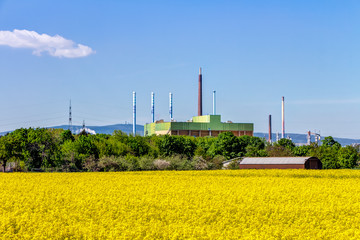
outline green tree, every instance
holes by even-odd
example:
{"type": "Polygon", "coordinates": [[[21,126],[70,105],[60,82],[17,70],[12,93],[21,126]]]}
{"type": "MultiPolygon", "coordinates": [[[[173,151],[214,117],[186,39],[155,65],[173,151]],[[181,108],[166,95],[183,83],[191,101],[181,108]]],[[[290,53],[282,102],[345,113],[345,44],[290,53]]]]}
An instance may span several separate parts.
{"type": "Polygon", "coordinates": [[[161,137],[157,143],[158,143],[158,147],[159,149],[160,155],[167,157],[175,155],[184,155],[188,157],[189,158],[193,156],[196,148],[196,145],[193,139],[195,139],[193,137],[183,136],[174,136],[166,135],[161,137]]]}
{"type": "Polygon", "coordinates": [[[240,142],[239,138],[238,138],[231,132],[222,132],[224,133],[220,133],[213,143],[209,150],[211,156],[221,155],[225,157],[227,159],[231,159],[236,157],[243,156],[245,153],[245,149],[246,145],[240,142]]]}
{"type": "Polygon", "coordinates": [[[9,137],[7,136],[4,136],[0,137],[0,161],[3,168],[4,173],[5,172],[7,163],[13,156],[13,146],[9,140],[9,137]]]}
{"type": "Polygon", "coordinates": [[[334,140],[332,136],[327,136],[329,137],[325,137],[323,141],[322,139],[322,146],[330,147],[334,147],[338,149],[341,147],[341,144],[334,140]]]}
{"type": "Polygon", "coordinates": [[[338,158],[339,166],[342,168],[354,168],[357,164],[359,160],[359,155],[355,148],[351,146],[346,146],[344,147],[339,149],[337,157],[338,158]]]}
{"type": "Polygon", "coordinates": [[[288,149],[292,150],[295,146],[295,145],[292,141],[292,140],[284,138],[281,139],[274,144],[280,146],[281,146],[288,149]]]}
{"type": "Polygon", "coordinates": [[[301,146],[298,146],[293,148],[292,151],[293,155],[296,156],[309,156],[311,148],[311,146],[305,145],[301,146]]]}
{"type": "Polygon", "coordinates": [[[337,157],[338,149],[337,147],[331,147],[324,145],[326,146],[321,146],[311,149],[310,154],[312,156],[319,158],[319,159],[322,163],[324,169],[335,169],[340,168],[340,165],[337,157]]]}
{"type": "Polygon", "coordinates": [[[239,137],[239,140],[242,147],[245,147],[245,152],[246,150],[245,156],[250,157],[263,157],[267,156],[267,152],[263,149],[265,149],[265,140],[258,137],[254,137],[245,135],[239,137]]]}
{"type": "Polygon", "coordinates": [[[206,159],[209,158],[211,158],[209,151],[210,147],[211,147],[213,142],[215,139],[214,137],[198,137],[200,138],[195,138],[196,150],[195,148],[194,155],[199,156],[201,156],[206,159]]]}
{"type": "Polygon", "coordinates": [[[68,140],[74,141],[75,139],[71,131],[69,130],[65,130],[60,134],[62,142],[62,143],[68,140]]]}

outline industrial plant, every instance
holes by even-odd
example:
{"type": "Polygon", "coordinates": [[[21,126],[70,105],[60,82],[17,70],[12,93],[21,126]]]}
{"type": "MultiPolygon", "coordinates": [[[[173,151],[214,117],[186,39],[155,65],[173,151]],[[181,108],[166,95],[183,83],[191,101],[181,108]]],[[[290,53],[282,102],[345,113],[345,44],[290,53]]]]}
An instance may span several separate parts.
{"type": "MultiPolygon", "coordinates": [[[[154,101],[155,94],[151,92],[151,106],[152,122],[144,125],[144,135],[147,136],[155,134],[158,135],[163,135],[167,134],[172,135],[184,135],[197,137],[208,136],[216,136],[222,132],[232,132],[236,136],[248,135],[253,137],[254,123],[243,123],[221,122],[221,116],[216,114],[216,92],[213,91],[213,115],[203,115],[202,106],[202,73],[200,67],[199,71],[198,86],[198,115],[191,118],[193,119],[186,122],[178,122],[173,120],[172,92],[169,95],[169,107],[170,121],[166,122],[163,120],[155,121],[154,114],[155,116],[155,106],[154,101]]],[[[136,96],[134,92],[133,99],[133,114],[134,123],[136,123],[136,96]]]]}

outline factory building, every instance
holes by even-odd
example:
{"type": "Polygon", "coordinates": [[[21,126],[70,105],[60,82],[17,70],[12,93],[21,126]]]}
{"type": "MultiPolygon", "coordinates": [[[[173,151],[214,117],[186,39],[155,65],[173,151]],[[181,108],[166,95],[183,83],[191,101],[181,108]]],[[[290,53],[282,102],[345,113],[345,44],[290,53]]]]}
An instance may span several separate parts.
{"type": "Polygon", "coordinates": [[[193,117],[191,121],[185,122],[165,122],[161,120],[153,123],[147,124],[144,126],[144,130],[145,136],[153,135],[154,134],[159,135],[163,135],[167,134],[172,135],[183,135],[199,137],[208,136],[212,136],[216,137],[219,133],[224,132],[232,132],[235,136],[239,136],[246,135],[253,136],[253,123],[243,123],[221,122],[221,115],[204,115],[202,116],[197,116],[193,117]]]}
{"type": "Polygon", "coordinates": [[[202,78],[201,67],[199,73],[199,77],[198,82],[199,86],[198,91],[198,116],[193,117],[192,119],[186,122],[178,122],[173,120],[172,105],[172,96],[171,92],[169,97],[170,105],[169,109],[170,115],[170,122],[164,122],[164,120],[154,121],[154,94],[152,94],[152,104],[151,108],[152,118],[153,123],[145,124],[144,129],[144,135],[149,136],[154,134],[159,135],[163,135],[167,134],[172,135],[183,135],[199,137],[208,136],[216,136],[223,132],[232,132],[236,136],[240,136],[244,135],[253,136],[254,127],[253,123],[243,123],[221,122],[221,116],[216,114],[215,105],[215,90],[213,93],[213,115],[202,115],[202,78]]]}

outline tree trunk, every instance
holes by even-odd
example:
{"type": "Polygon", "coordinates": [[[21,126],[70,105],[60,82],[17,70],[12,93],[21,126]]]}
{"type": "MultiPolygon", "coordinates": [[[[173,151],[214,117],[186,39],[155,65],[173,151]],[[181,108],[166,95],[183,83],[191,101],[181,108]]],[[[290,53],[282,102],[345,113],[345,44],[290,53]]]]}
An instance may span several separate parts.
{"type": "Polygon", "coordinates": [[[7,161],[5,160],[2,161],[3,165],[2,163],[3,168],[3,172],[7,171],[6,170],[6,165],[7,161]]]}

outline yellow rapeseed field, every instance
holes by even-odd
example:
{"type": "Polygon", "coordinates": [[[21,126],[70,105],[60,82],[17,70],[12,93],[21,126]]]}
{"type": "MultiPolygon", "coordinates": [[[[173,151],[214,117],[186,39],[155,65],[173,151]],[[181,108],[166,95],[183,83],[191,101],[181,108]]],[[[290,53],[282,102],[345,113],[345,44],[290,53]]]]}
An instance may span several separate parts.
{"type": "Polygon", "coordinates": [[[96,173],[22,173],[0,174],[0,239],[190,239],[346,239],[360,239],[360,171],[351,170],[220,170],[218,171],[175,171],[96,173]]]}

